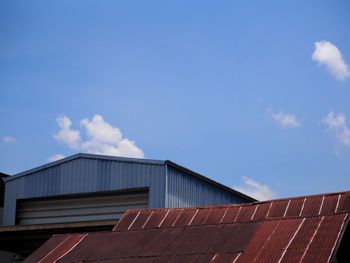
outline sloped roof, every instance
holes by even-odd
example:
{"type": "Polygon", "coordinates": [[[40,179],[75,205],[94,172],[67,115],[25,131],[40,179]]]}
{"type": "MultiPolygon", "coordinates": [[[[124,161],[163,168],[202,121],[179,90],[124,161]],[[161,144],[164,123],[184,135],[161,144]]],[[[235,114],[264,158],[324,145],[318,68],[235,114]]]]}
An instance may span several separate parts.
{"type": "Polygon", "coordinates": [[[249,202],[257,201],[255,199],[231,188],[224,185],[189,169],[180,165],[169,160],[159,160],[139,158],[135,158],[112,156],[102,155],[96,154],[78,153],[71,156],[39,166],[35,168],[24,171],[14,175],[3,178],[3,181],[6,182],[12,181],[27,176],[31,176],[37,172],[45,170],[50,168],[56,166],[79,159],[101,160],[114,161],[128,163],[142,164],[163,165],[171,166],[172,167],[198,179],[206,182],[225,191],[229,192],[249,202]]]}
{"type": "Polygon", "coordinates": [[[22,177],[25,176],[33,174],[35,172],[47,169],[64,163],[70,162],[70,161],[82,158],[89,159],[93,159],[104,160],[124,162],[134,163],[145,164],[164,165],[167,162],[163,160],[158,160],[139,158],[134,158],[114,156],[101,155],[97,154],[79,153],[72,155],[40,166],[12,175],[4,179],[5,182],[14,180],[22,177]]]}
{"type": "Polygon", "coordinates": [[[176,209],[158,209],[130,210],[126,212],[113,231],[87,234],[62,235],[54,236],[28,258],[25,262],[113,262],[127,263],[132,262],[199,262],[208,263],[221,262],[247,263],[254,262],[332,262],[349,221],[350,203],[350,192],[328,194],[276,200],[240,205],[232,205],[176,209]]]}

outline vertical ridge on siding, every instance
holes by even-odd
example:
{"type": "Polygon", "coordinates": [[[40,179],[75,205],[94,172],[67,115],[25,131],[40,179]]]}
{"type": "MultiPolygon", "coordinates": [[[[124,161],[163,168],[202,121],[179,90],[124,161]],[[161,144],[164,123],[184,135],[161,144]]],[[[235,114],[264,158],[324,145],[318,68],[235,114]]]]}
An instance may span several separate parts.
{"type": "Polygon", "coordinates": [[[41,197],[47,197],[124,190],[129,189],[148,188],[149,193],[148,208],[183,207],[249,202],[249,200],[231,191],[226,187],[200,175],[195,176],[193,172],[172,165],[168,165],[169,161],[163,161],[123,158],[84,154],[78,154],[59,161],[38,167],[14,176],[5,182],[5,193],[4,218],[3,225],[14,225],[16,218],[16,200],[21,199],[27,199],[41,197]]]}
{"type": "Polygon", "coordinates": [[[40,197],[47,197],[60,195],[75,194],[121,190],[126,189],[149,188],[149,207],[153,208],[160,207],[164,207],[165,190],[164,186],[165,176],[164,164],[156,163],[145,163],[130,162],[104,158],[105,159],[79,157],[57,165],[33,171],[25,176],[19,177],[6,182],[4,212],[4,225],[15,225],[16,215],[16,203],[17,199],[24,198],[24,199],[40,197]]]}
{"type": "Polygon", "coordinates": [[[177,169],[171,166],[167,165],[166,167],[167,171],[166,173],[167,177],[166,194],[167,195],[166,200],[166,208],[187,207],[193,206],[214,205],[234,203],[242,203],[247,201],[233,194],[196,177],[189,174],[183,171],[177,169]]]}

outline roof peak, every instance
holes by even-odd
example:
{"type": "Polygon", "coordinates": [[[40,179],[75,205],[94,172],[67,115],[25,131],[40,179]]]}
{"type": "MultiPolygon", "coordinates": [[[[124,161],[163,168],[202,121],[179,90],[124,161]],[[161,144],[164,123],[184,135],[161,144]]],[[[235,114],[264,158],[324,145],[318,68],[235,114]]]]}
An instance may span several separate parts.
{"type": "Polygon", "coordinates": [[[136,158],[116,156],[112,156],[96,154],[84,153],[78,153],[61,159],[56,161],[50,162],[46,164],[35,167],[24,171],[10,176],[4,179],[5,182],[13,180],[23,176],[25,176],[34,172],[52,167],[74,160],[82,158],[89,159],[108,160],[113,161],[126,162],[135,163],[148,164],[159,165],[163,165],[167,162],[164,160],[160,160],[141,158],[136,158]]]}

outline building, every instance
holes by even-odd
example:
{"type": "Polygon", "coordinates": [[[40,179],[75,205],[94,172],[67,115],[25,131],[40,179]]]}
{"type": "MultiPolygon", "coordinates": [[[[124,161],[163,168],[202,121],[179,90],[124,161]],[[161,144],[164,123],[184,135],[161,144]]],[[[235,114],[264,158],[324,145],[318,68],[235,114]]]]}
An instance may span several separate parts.
{"type": "Polygon", "coordinates": [[[350,230],[349,226],[350,204],[350,192],[335,193],[300,197],[237,205],[229,205],[176,209],[172,208],[160,209],[139,209],[127,211],[112,231],[95,233],[85,233],[54,236],[27,258],[26,263],[42,262],[42,263],[58,261],[62,263],[76,262],[127,263],[168,263],[185,262],[208,263],[249,263],[253,262],[266,263],[296,262],[313,263],[326,263],[331,262],[344,263],[350,261],[350,230]]]}
{"type": "Polygon", "coordinates": [[[5,189],[5,185],[3,181],[4,178],[8,177],[8,175],[3,173],[0,173],[0,225],[2,225],[3,214],[4,200],[5,189]]]}
{"type": "Polygon", "coordinates": [[[54,234],[78,232],[89,232],[107,230],[111,230],[118,220],[127,209],[154,208],[169,208],[236,203],[244,203],[254,201],[254,199],[170,161],[148,160],[85,154],[77,154],[70,157],[35,168],[4,179],[5,189],[3,224],[0,228],[0,250],[11,251],[24,257],[28,255],[54,234]]]}

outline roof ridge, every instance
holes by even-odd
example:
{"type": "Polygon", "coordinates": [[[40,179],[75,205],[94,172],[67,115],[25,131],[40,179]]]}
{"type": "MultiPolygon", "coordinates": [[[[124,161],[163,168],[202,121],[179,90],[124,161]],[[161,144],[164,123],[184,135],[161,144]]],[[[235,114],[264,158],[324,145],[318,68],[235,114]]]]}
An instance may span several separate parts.
{"type": "Polygon", "coordinates": [[[106,160],[124,162],[136,163],[145,164],[164,165],[166,161],[164,160],[147,159],[141,158],[134,158],[118,156],[112,156],[95,154],[85,153],[78,153],[61,159],[56,161],[51,162],[32,168],[16,174],[7,177],[3,179],[5,182],[14,180],[21,177],[29,175],[35,172],[53,167],[67,162],[81,158],[90,159],[106,160]]]}

